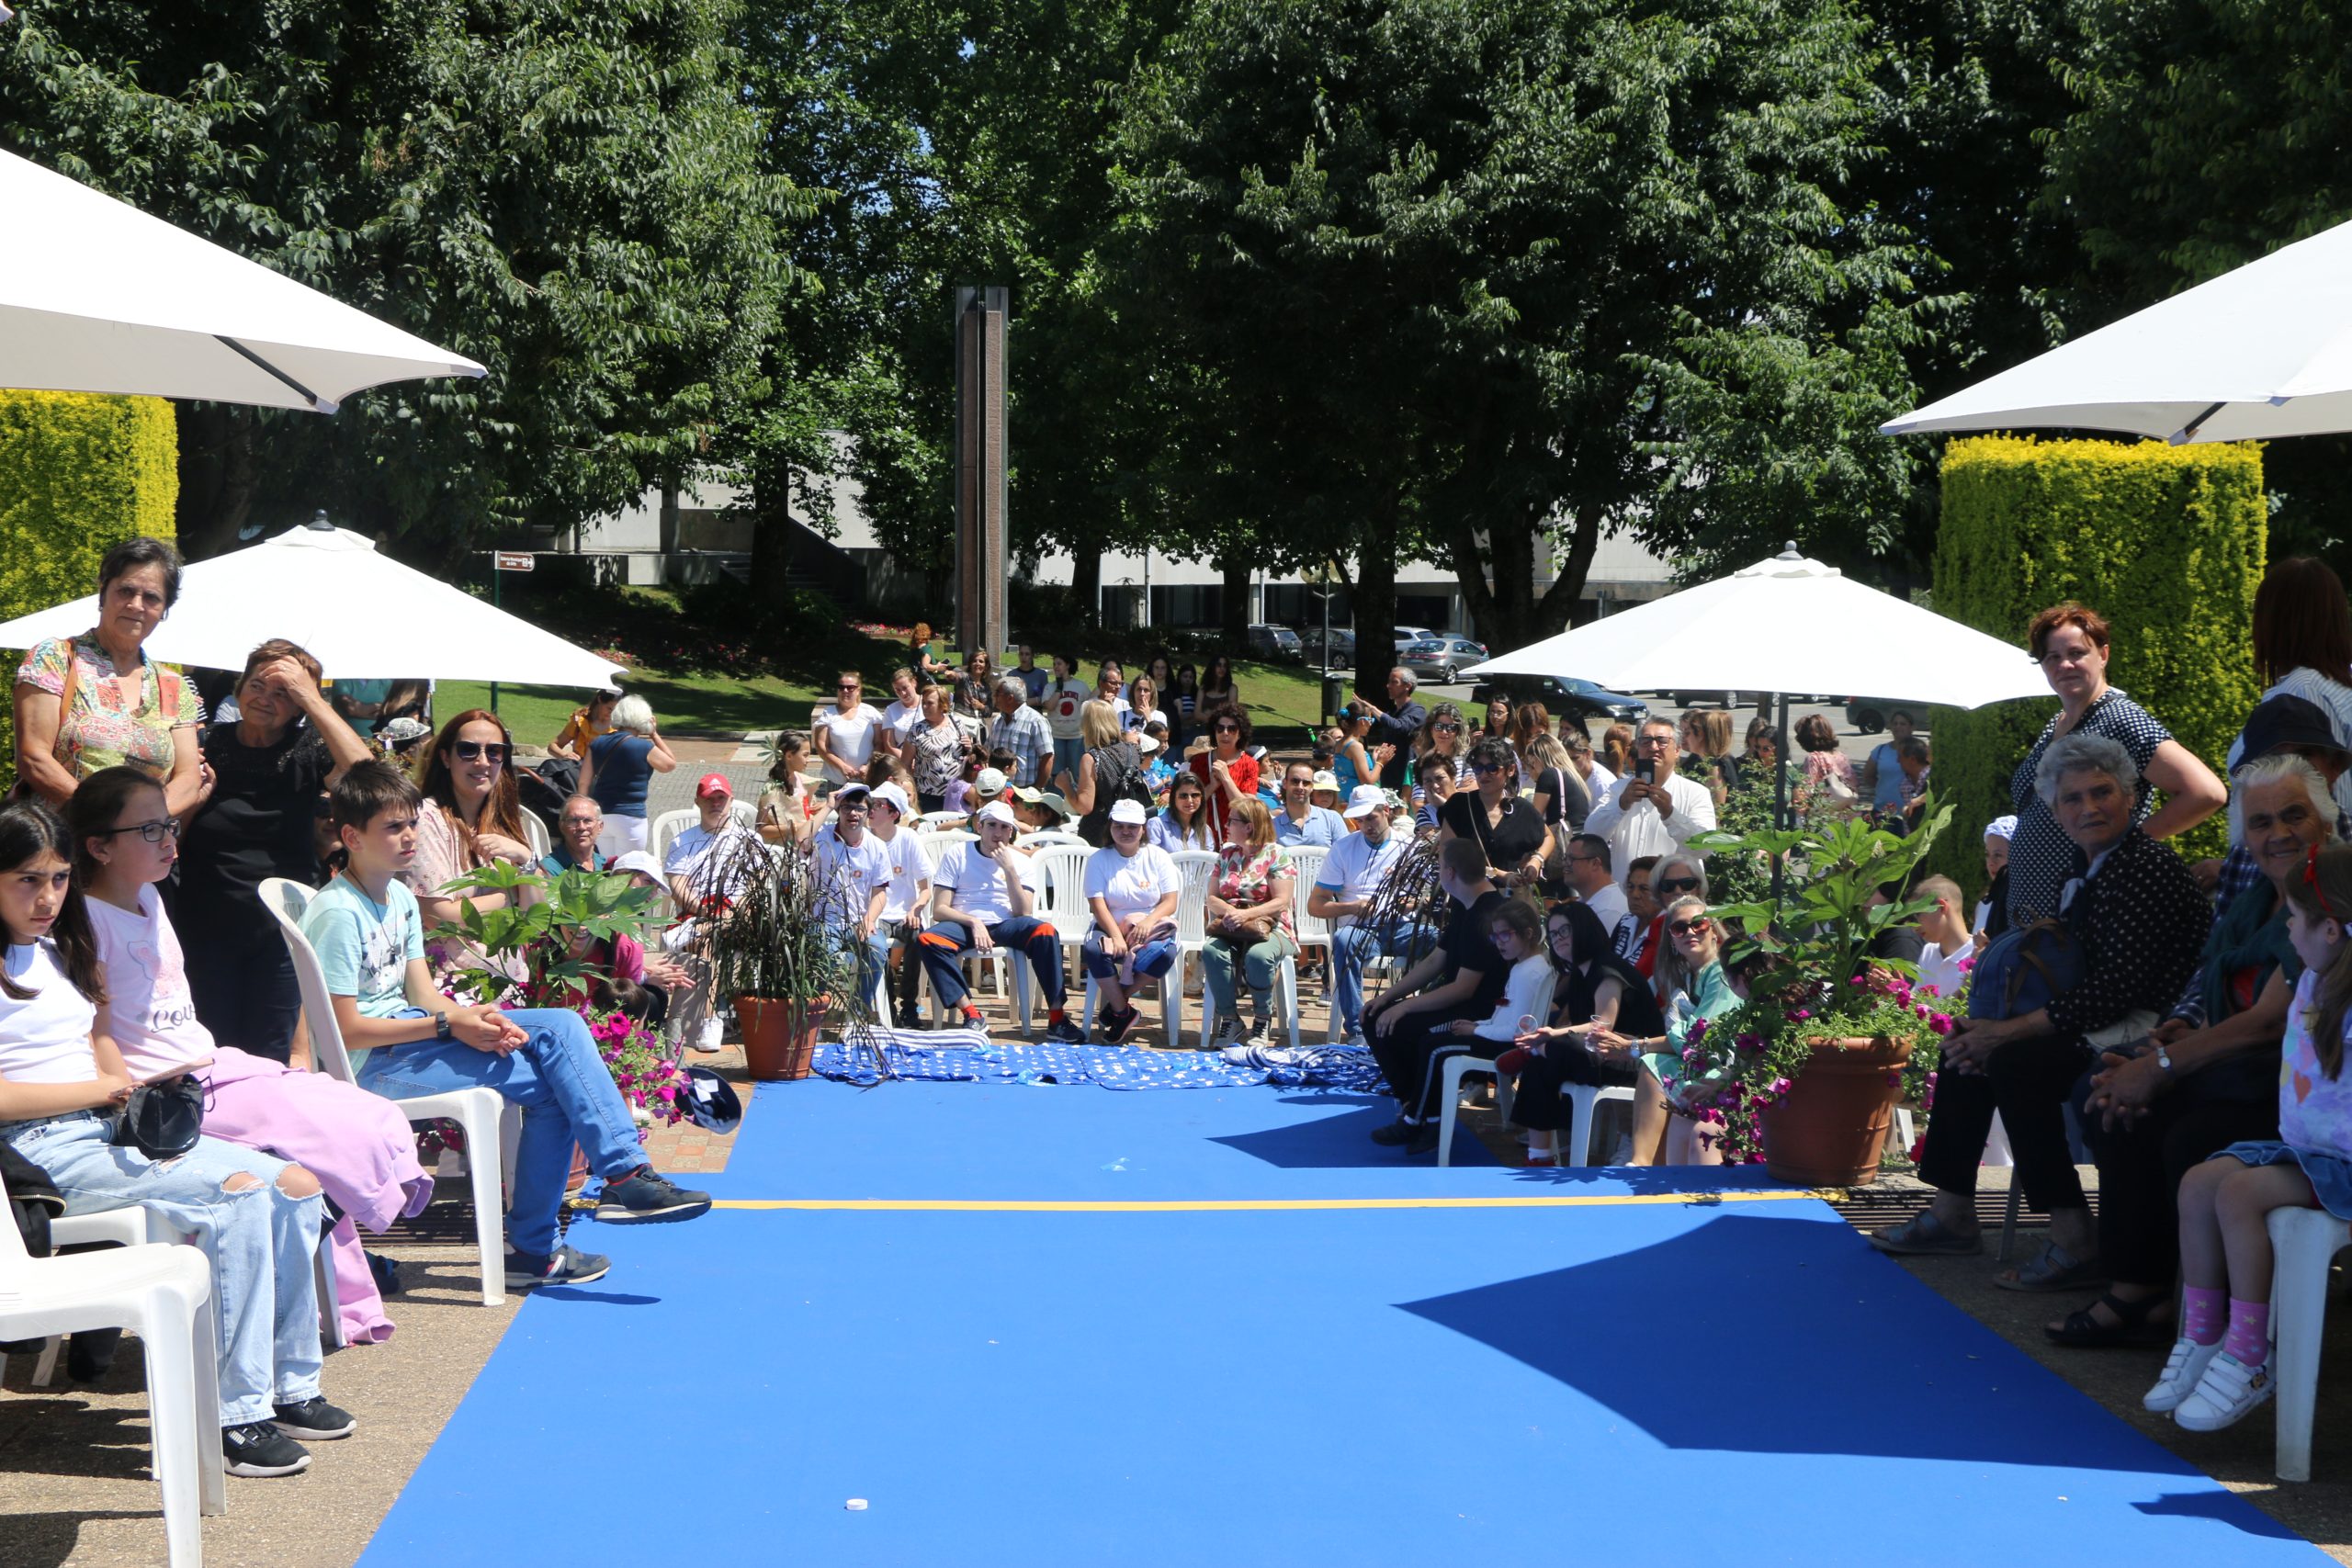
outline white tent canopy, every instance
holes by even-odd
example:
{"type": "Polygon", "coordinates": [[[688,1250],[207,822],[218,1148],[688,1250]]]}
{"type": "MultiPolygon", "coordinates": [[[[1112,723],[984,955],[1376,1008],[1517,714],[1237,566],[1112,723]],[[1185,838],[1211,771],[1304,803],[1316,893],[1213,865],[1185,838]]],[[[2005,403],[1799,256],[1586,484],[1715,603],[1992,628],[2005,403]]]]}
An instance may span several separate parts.
{"type": "Polygon", "coordinates": [[[2128,431],[2180,444],[2352,431],[2352,222],[2290,245],[1883,425],[1883,434],[2045,427],[2128,431]]]}
{"type": "MultiPolygon", "coordinates": [[[[187,566],[177,603],[144,647],[152,657],[171,662],[239,671],[256,644],[272,637],[287,637],[318,657],[330,680],[419,678],[492,681],[592,689],[611,683],[623,668],[424,573],[380,555],[366,536],[315,524],[290,530],[248,548],[187,566]]],[[[0,648],[28,648],[45,638],[80,634],[97,623],[96,594],[0,625],[0,648]]]]}
{"type": "Polygon", "coordinates": [[[1784,555],[1531,645],[1464,671],[1466,679],[1514,674],[1582,678],[1621,691],[1735,688],[1776,693],[1839,693],[1971,708],[2003,700],[2051,695],[2046,682],[2023,649],[1845,577],[1838,570],[1797,555],[1792,546],[1784,555]]]}
{"type": "Polygon", "coordinates": [[[137,393],[332,412],[351,393],[381,383],[419,378],[486,374],[482,367],[226,249],[24,159],[0,152],[0,209],[11,239],[0,272],[0,387],[107,393],[137,393]]]}

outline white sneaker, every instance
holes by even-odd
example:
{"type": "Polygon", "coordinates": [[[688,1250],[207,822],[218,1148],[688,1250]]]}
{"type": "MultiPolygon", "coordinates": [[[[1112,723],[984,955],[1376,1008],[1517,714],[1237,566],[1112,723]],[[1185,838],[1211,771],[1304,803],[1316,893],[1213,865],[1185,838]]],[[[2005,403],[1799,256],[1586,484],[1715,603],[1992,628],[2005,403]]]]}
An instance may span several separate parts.
{"type": "Polygon", "coordinates": [[[2221,1339],[2209,1346],[2201,1346],[2185,1337],[2176,1340],[2159,1380],[2143,1398],[2143,1408],[2153,1413],[2169,1413],[2177,1409],[2196,1389],[2209,1364],[2221,1352],[2221,1339]]]}
{"type": "Polygon", "coordinates": [[[1249,1043],[1249,1030],[1238,1018],[1220,1017],[1214,1027],[1211,1036],[1211,1048],[1221,1048],[1249,1043]]]}
{"type": "Polygon", "coordinates": [[[723,1049],[724,1021],[715,1016],[705,1021],[692,1048],[700,1054],[716,1054],[723,1049]]]}
{"type": "Polygon", "coordinates": [[[2271,1397],[2275,1384],[2267,1364],[2249,1368],[2223,1350],[2210,1361],[2194,1391],[2173,1411],[2175,1422],[2186,1429],[2202,1432],[2218,1431],[2235,1424],[2271,1397]]]}
{"type": "Polygon", "coordinates": [[[1272,1021],[1261,1019],[1252,1023],[1249,1028],[1243,1043],[1253,1047],[1263,1048],[1272,1047],[1277,1037],[1277,1027],[1272,1021]]]}

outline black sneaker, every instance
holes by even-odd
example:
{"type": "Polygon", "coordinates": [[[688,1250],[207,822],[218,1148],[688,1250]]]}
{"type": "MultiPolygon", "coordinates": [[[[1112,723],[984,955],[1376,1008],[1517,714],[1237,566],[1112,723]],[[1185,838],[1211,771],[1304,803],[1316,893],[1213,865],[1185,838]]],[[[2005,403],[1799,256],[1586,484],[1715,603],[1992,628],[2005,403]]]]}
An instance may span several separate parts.
{"type": "Polygon", "coordinates": [[[310,1468],[311,1457],[301,1445],[279,1431],[272,1422],[260,1421],[224,1428],[221,1433],[227,1474],[247,1477],[277,1477],[299,1473],[310,1468]]]}
{"type": "MultiPolygon", "coordinates": [[[[1372,1141],[1384,1146],[1399,1146],[1409,1145],[1417,1140],[1424,1131],[1424,1124],[1409,1123],[1400,1119],[1393,1122],[1375,1129],[1370,1134],[1372,1141]]],[[[1430,1128],[1430,1135],[1434,1138],[1434,1129],[1430,1128]]]]}
{"type": "Polygon", "coordinates": [[[301,1440],[332,1440],[347,1437],[356,1429],[356,1418],[320,1397],[315,1396],[300,1404],[276,1405],[273,1425],[279,1432],[301,1440]]]}
{"type": "Polygon", "coordinates": [[[1441,1129],[1439,1122],[1433,1119],[1412,1129],[1413,1135],[1406,1145],[1406,1152],[1409,1156],[1434,1152],[1438,1145],[1441,1129]]]}
{"type": "Polygon", "coordinates": [[[1139,1019],[1139,1010],[1130,1006],[1123,1010],[1105,1014],[1102,1021],[1104,1039],[1110,1043],[1116,1044],[1122,1043],[1139,1019]]]}
{"type": "Polygon", "coordinates": [[[621,1224],[671,1223],[690,1220],[707,1213],[712,1203],[707,1192],[682,1189],[648,1166],[618,1182],[606,1182],[594,1212],[598,1222],[621,1224]]]}
{"type": "Polygon", "coordinates": [[[1083,1043],[1086,1038],[1084,1030],[1066,1016],[1062,1019],[1049,1023],[1044,1033],[1045,1040],[1051,1043],[1083,1043]]]}
{"type": "Polygon", "coordinates": [[[602,1255],[583,1254],[567,1246],[560,1246],[553,1256],[544,1260],[510,1250],[505,1258],[505,1283],[508,1290],[522,1291],[542,1286],[585,1283],[603,1278],[609,1269],[609,1259],[602,1255]]]}

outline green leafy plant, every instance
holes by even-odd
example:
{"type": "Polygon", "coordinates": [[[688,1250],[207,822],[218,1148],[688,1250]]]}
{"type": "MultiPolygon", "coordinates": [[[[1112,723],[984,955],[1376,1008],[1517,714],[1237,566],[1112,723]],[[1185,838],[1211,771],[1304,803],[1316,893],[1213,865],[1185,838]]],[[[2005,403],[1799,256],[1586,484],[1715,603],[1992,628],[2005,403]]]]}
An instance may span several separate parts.
{"type": "Polygon", "coordinates": [[[780,867],[762,841],[748,835],[731,835],[711,852],[719,863],[704,875],[710,886],[741,888],[722,914],[707,917],[707,950],[720,994],[732,998],[753,997],[812,1004],[820,1001],[861,1017],[868,1010],[867,999],[858,995],[856,957],[830,917],[844,908],[848,881],[844,873],[820,875],[814,857],[803,852],[788,852],[780,867]]]}
{"type": "Polygon", "coordinates": [[[580,1007],[596,979],[609,977],[603,969],[575,954],[582,939],[601,942],[623,936],[641,942],[657,919],[657,892],[634,886],[628,877],[571,868],[553,877],[501,861],[447,884],[446,892],[462,895],[496,892],[507,895],[506,907],[485,911],[468,902],[458,921],[440,925],[426,934],[430,942],[469,945],[494,960],[513,958],[514,965],[460,966],[454,982],[481,1002],[499,999],[515,984],[503,970],[519,966],[522,992],[536,1005],[580,1007]]]}
{"type": "Polygon", "coordinates": [[[1716,903],[1711,912],[1745,931],[1724,954],[1729,962],[1758,958],[1746,1002],[1711,1025],[1695,1026],[1685,1043],[1681,1068],[1666,1086],[1696,1085],[1701,1092],[1685,1098],[1702,1120],[1718,1124],[1726,1161],[1761,1158],[1757,1116],[1787,1094],[1819,1041],[1883,1036],[1905,1047],[1905,1076],[1918,1075],[1924,1091],[1939,1042],[1952,1025],[1947,1003],[1917,985],[1917,970],[1905,962],[1870,957],[1871,944],[1891,928],[1927,912],[1931,900],[1878,899],[1881,888],[1905,884],[1951,820],[1953,809],[1928,797],[1918,831],[1897,835],[1861,818],[1827,818],[1796,829],[1698,834],[1691,846],[1717,855],[1781,857],[1788,872],[1782,902],[1716,903]]]}

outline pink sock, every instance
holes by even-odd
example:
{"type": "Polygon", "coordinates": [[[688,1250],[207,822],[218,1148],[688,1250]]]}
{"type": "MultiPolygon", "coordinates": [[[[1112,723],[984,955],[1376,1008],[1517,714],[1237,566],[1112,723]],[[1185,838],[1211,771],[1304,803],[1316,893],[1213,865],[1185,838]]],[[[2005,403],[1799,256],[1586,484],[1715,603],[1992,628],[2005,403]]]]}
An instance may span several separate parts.
{"type": "Polygon", "coordinates": [[[2229,1303],[2229,1324],[2224,1348],[2234,1359],[2250,1368],[2261,1366],[2267,1361],[2268,1344],[2269,1303],[2247,1303],[2232,1297],[2229,1303]]]}
{"type": "Polygon", "coordinates": [[[2220,1342],[2228,1321],[2225,1290],[2222,1288],[2184,1287],[2183,1335],[2198,1346],[2210,1346],[2220,1342]]]}

